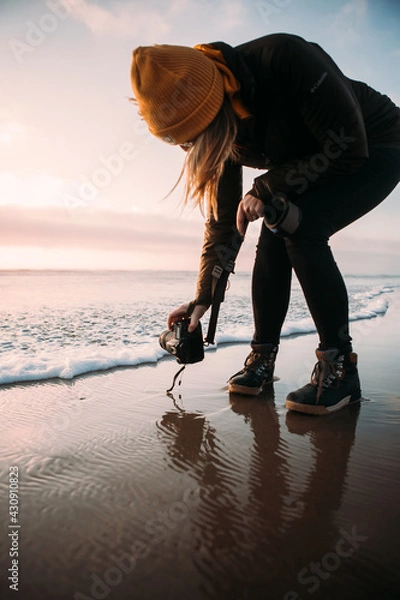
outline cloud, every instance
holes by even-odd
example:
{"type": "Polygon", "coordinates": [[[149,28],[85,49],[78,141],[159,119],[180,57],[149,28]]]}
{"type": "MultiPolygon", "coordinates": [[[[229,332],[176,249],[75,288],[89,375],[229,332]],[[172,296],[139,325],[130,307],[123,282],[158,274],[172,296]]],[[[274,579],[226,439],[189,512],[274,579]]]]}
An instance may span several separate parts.
{"type": "Polygon", "coordinates": [[[18,174],[8,171],[0,171],[0,205],[7,205],[32,207],[43,206],[59,206],[61,202],[62,194],[65,190],[66,182],[60,178],[43,171],[37,171],[30,173],[18,174]]]}
{"type": "MultiPolygon", "coordinates": [[[[83,268],[158,268],[176,270],[186,269],[194,270],[198,268],[203,239],[204,221],[187,218],[173,218],[152,214],[143,215],[136,212],[128,212],[83,208],[76,210],[75,218],[70,218],[66,210],[51,208],[29,209],[21,207],[0,207],[0,268],[83,268]]],[[[237,270],[252,270],[256,241],[261,220],[250,226],[237,263],[237,270]]]]}
{"type": "Polygon", "coordinates": [[[159,3],[152,0],[134,2],[116,2],[112,8],[106,8],[88,0],[62,0],[69,3],[69,9],[73,18],[82,23],[94,34],[99,36],[106,35],[120,36],[139,39],[156,39],[164,38],[171,32],[172,26],[178,22],[182,24],[182,29],[192,30],[194,23],[200,23],[206,20],[213,24],[218,24],[218,31],[225,33],[242,25],[247,19],[247,6],[240,0],[222,0],[215,2],[208,0],[201,2],[197,0],[174,0],[163,4],[161,9],[159,3]]]}
{"type": "Polygon", "coordinates": [[[221,31],[226,32],[234,29],[240,26],[243,26],[243,23],[247,21],[247,7],[244,2],[227,0],[218,4],[214,3],[213,6],[218,9],[217,20],[219,14],[220,27],[221,31]]]}
{"type": "MultiPolygon", "coordinates": [[[[203,235],[203,225],[201,221],[181,218],[177,219],[153,214],[144,215],[135,211],[127,212],[84,208],[78,209],[72,219],[63,209],[49,208],[29,209],[25,207],[0,206],[0,263],[3,268],[76,268],[140,268],[197,269],[201,250],[203,235]]],[[[398,258],[400,254],[400,242],[395,238],[369,236],[353,228],[352,232],[340,232],[332,238],[332,248],[344,272],[374,273],[383,272],[398,273],[398,258]]],[[[251,271],[254,262],[255,248],[261,221],[251,224],[237,262],[237,271],[251,271]]]]}
{"type": "Polygon", "coordinates": [[[365,40],[365,36],[368,14],[368,4],[367,0],[352,0],[345,4],[334,17],[330,27],[331,34],[334,36],[335,41],[338,46],[349,46],[365,40]]]}
{"type": "Polygon", "coordinates": [[[65,210],[57,209],[28,209],[20,207],[0,207],[0,246],[55,247],[115,251],[145,251],[151,254],[174,252],[200,252],[202,237],[202,224],[195,221],[186,221],[151,215],[141,215],[137,213],[103,211],[99,210],[94,211],[82,209],[76,211],[76,218],[70,218],[65,210]]]}
{"type": "Polygon", "coordinates": [[[350,256],[357,253],[361,254],[364,253],[366,265],[368,262],[368,256],[381,255],[396,256],[396,257],[400,256],[400,241],[393,239],[381,239],[364,235],[353,236],[347,233],[335,236],[331,243],[334,250],[346,253],[350,256]]]}
{"type": "Polygon", "coordinates": [[[14,120],[1,120],[0,116],[0,146],[4,146],[8,147],[12,144],[17,143],[23,143],[27,141],[28,135],[27,129],[21,122],[14,120]]]}
{"type": "Polygon", "coordinates": [[[110,34],[116,36],[128,36],[133,38],[139,34],[144,34],[149,31],[155,36],[167,33],[170,27],[166,18],[166,13],[150,9],[146,9],[144,3],[127,4],[119,3],[115,4],[113,11],[100,6],[95,3],[84,0],[70,7],[72,17],[85,24],[92,33],[100,36],[106,34],[110,34]]]}

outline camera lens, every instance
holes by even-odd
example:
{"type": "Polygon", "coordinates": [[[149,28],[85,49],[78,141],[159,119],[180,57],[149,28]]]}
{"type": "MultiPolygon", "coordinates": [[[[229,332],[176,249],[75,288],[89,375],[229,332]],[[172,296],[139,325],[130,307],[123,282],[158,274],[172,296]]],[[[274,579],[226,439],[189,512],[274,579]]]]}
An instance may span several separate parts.
{"type": "Polygon", "coordinates": [[[174,335],[173,331],[168,330],[164,330],[160,335],[159,338],[159,343],[161,347],[165,350],[170,352],[170,350],[167,346],[168,341],[174,336],[174,335]]]}

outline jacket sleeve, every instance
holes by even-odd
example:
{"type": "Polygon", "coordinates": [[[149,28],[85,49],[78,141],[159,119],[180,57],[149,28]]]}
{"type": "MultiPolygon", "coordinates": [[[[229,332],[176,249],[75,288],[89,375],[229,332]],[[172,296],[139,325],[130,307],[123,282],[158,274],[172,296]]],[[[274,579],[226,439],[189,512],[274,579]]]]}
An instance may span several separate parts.
{"type": "Polygon", "coordinates": [[[292,35],[275,48],[269,63],[273,75],[293,110],[297,112],[316,143],[316,151],[312,154],[297,157],[274,167],[254,180],[252,194],[265,201],[277,192],[284,192],[290,197],[295,197],[309,189],[331,182],[337,175],[348,174],[356,171],[368,157],[368,146],[362,113],[356,98],[348,81],[331,58],[318,46],[292,35]]]}
{"type": "Polygon", "coordinates": [[[212,302],[212,273],[215,266],[220,265],[225,266],[224,262],[232,258],[230,243],[232,239],[239,235],[236,228],[236,218],[237,208],[242,196],[242,168],[239,164],[228,161],[225,165],[218,187],[217,196],[217,215],[211,215],[207,220],[205,226],[204,241],[201,255],[195,302],[209,307],[212,302]]]}

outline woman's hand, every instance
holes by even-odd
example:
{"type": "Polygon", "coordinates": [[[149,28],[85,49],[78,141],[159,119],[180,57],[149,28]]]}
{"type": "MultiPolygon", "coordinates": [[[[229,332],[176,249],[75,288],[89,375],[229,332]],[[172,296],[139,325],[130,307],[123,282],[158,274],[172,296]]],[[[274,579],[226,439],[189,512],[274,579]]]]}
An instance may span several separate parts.
{"type": "MultiPolygon", "coordinates": [[[[187,313],[188,313],[190,302],[183,304],[169,314],[167,320],[167,324],[168,330],[172,328],[173,323],[182,320],[187,317],[187,313]]],[[[199,321],[208,309],[208,307],[203,305],[196,305],[193,310],[190,316],[190,324],[188,328],[189,334],[196,328],[199,321]]]]}
{"type": "Polygon", "coordinates": [[[259,218],[264,216],[264,206],[263,202],[259,199],[255,197],[250,194],[246,194],[239,204],[237,212],[236,221],[238,231],[243,237],[245,234],[248,222],[256,221],[259,218]]]}

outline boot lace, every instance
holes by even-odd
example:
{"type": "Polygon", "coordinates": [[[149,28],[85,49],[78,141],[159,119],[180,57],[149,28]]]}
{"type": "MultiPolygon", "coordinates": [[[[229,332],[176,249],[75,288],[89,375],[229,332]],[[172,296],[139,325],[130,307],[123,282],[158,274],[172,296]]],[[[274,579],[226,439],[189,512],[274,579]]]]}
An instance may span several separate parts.
{"type": "Polygon", "coordinates": [[[265,369],[272,368],[276,357],[276,351],[272,350],[269,354],[256,352],[253,350],[248,356],[245,361],[243,369],[234,374],[231,378],[246,372],[253,372],[259,376],[263,376],[265,369]]]}
{"type": "Polygon", "coordinates": [[[272,352],[268,354],[264,354],[252,351],[246,360],[244,366],[244,370],[253,372],[261,376],[265,370],[272,367],[274,363],[275,358],[275,354],[272,352]]]}
{"type": "Polygon", "coordinates": [[[330,360],[326,358],[318,361],[314,367],[311,377],[311,383],[317,387],[317,403],[320,398],[324,390],[324,389],[338,387],[344,376],[344,355],[340,355],[334,360],[330,360]]]}

